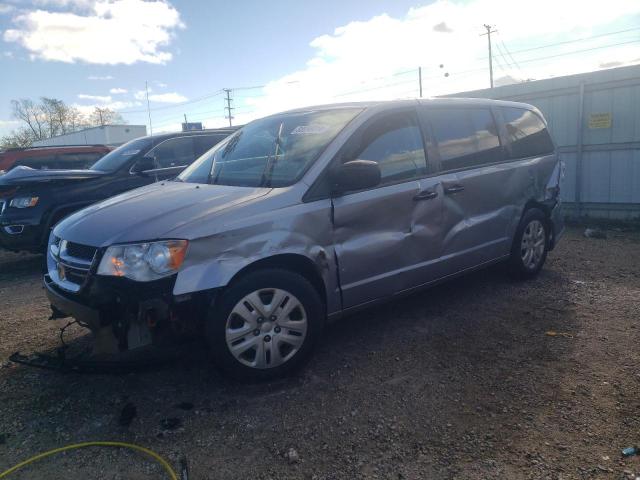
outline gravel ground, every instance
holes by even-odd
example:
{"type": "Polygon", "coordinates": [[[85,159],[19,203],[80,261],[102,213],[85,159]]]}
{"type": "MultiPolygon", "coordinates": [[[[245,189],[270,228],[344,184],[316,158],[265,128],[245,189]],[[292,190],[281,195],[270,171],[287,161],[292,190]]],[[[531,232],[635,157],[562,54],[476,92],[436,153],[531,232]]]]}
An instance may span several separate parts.
{"type": "MultiPolygon", "coordinates": [[[[638,358],[640,297],[640,232],[610,232],[607,239],[583,238],[581,229],[570,229],[537,280],[512,284],[496,266],[331,325],[312,362],[299,376],[276,382],[245,386],[226,381],[207,366],[203,352],[195,348],[189,357],[156,371],[117,376],[66,374],[1,363],[14,351],[48,350],[56,346],[58,330],[66,321],[47,321],[48,307],[39,281],[39,257],[0,253],[0,471],[40,451],[80,441],[97,440],[127,441],[153,448],[176,466],[183,455],[188,459],[191,479],[456,479],[633,479],[640,474],[640,457],[621,458],[620,448],[640,444],[640,363],[638,358]],[[130,402],[138,412],[128,427],[119,426],[120,411],[130,402]],[[163,420],[176,418],[177,428],[169,429],[163,420]],[[567,335],[548,336],[550,330],[567,335]]],[[[10,477],[17,479],[163,479],[161,469],[146,458],[120,450],[93,449],[67,453],[31,466],[10,477]]]]}

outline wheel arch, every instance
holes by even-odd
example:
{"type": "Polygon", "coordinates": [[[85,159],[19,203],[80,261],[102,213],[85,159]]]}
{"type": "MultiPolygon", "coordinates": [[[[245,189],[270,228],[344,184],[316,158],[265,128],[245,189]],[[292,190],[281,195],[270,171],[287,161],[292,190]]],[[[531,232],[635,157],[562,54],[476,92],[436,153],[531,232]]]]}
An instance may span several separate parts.
{"type": "Polygon", "coordinates": [[[534,199],[530,199],[530,200],[526,202],[519,220],[518,225],[519,225],[527,211],[533,208],[536,208],[543,212],[546,220],[547,235],[549,244],[551,249],[553,248],[555,237],[554,225],[551,217],[553,206],[548,204],[542,200],[542,202],[534,199]]]}
{"type": "Polygon", "coordinates": [[[309,258],[304,255],[295,253],[282,253],[259,259],[247,265],[234,274],[226,285],[231,285],[241,278],[253,272],[264,269],[275,268],[287,270],[304,276],[314,286],[326,307],[327,303],[327,287],[317,265],[309,258]]]}

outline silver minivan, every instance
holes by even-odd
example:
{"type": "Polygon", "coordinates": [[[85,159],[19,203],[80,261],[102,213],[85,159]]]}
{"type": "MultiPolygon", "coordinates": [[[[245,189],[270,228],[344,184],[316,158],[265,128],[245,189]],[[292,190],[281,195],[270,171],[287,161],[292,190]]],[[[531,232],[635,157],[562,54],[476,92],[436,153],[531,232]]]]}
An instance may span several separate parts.
{"type": "Polygon", "coordinates": [[[130,191],[79,211],[59,223],[52,232],[48,248],[48,273],[43,277],[55,317],[72,316],[94,333],[94,355],[112,355],[150,345],[159,346],[202,335],[216,364],[231,376],[254,379],[271,378],[288,373],[308,359],[327,320],[498,262],[506,262],[512,274],[523,279],[536,276],[563,231],[559,197],[562,168],[542,114],[534,107],[519,103],[476,99],[434,99],[329,105],[294,110],[253,121],[203,155],[175,179],[130,191]]]}

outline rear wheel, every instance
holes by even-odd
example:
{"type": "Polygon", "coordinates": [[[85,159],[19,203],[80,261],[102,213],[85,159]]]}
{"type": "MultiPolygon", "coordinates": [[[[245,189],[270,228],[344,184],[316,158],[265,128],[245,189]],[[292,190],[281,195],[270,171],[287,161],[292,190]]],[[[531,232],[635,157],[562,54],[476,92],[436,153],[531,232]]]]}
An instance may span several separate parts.
{"type": "Polygon", "coordinates": [[[306,278],[293,272],[277,269],[266,269],[250,273],[229,287],[209,309],[206,328],[207,341],[214,361],[223,372],[234,378],[256,380],[276,378],[290,373],[300,367],[308,360],[319,337],[324,321],[324,306],[316,290],[306,278]]]}
{"type": "Polygon", "coordinates": [[[526,211],[516,232],[512,248],[510,260],[510,270],[513,276],[524,279],[535,277],[539,272],[544,264],[548,252],[549,238],[548,222],[544,213],[539,208],[532,208],[526,211]]]}

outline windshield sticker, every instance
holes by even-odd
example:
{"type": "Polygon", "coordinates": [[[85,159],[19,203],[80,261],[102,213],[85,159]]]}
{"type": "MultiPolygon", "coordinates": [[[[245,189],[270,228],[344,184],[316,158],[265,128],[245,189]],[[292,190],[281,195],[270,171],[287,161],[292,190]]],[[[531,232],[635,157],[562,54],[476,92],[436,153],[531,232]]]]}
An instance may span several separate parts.
{"type": "Polygon", "coordinates": [[[130,156],[135,155],[141,151],[138,149],[136,150],[128,150],[123,152],[122,155],[125,156],[130,156]]]}
{"type": "Polygon", "coordinates": [[[328,127],[325,125],[321,125],[317,124],[315,125],[302,125],[298,126],[290,132],[290,135],[308,135],[321,134],[327,131],[328,127]]]}

